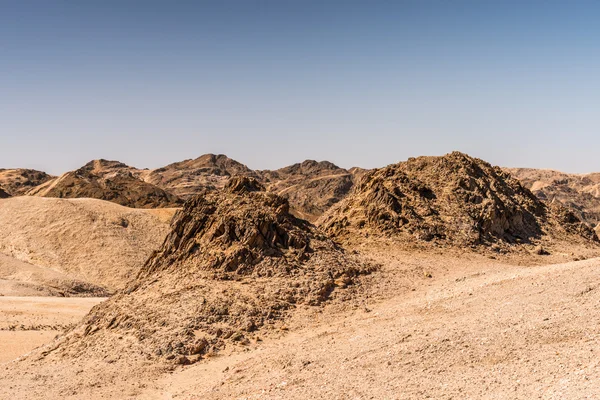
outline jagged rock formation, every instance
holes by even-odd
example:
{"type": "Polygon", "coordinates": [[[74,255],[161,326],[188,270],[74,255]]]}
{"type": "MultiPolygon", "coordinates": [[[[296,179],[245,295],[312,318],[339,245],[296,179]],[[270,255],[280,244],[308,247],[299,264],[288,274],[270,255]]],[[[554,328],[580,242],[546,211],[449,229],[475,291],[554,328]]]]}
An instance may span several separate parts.
{"type": "Polygon", "coordinates": [[[52,176],[47,174],[44,172],[31,169],[0,169],[0,187],[7,193],[13,196],[18,196],[23,195],[33,188],[53,178],[52,176]]]}
{"type": "Polygon", "coordinates": [[[591,227],[598,227],[600,223],[600,173],[582,174],[568,174],[556,171],[522,168],[506,168],[514,177],[520,180],[525,187],[529,189],[540,199],[548,204],[556,202],[564,206],[570,210],[580,219],[591,227]]]}
{"type": "Polygon", "coordinates": [[[311,160],[306,161],[273,171],[260,171],[259,173],[268,190],[288,199],[293,214],[301,218],[313,222],[328,209],[347,195],[354,183],[354,175],[350,172],[326,161],[319,162],[311,160]]]}
{"type": "Polygon", "coordinates": [[[243,343],[253,337],[253,332],[262,328],[273,327],[298,304],[317,306],[330,299],[344,299],[360,286],[360,275],[370,272],[372,268],[346,253],[317,231],[315,227],[289,214],[288,202],[283,198],[263,191],[260,183],[250,178],[233,178],[223,191],[215,191],[189,200],[173,219],[171,232],[167,236],[162,247],[149,258],[136,280],[127,289],[94,308],[81,324],[56,344],[57,354],[75,355],[88,354],[115,354],[116,349],[145,357],[173,358],[181,356],[179,363],[197,359],[201,354],[222,348],[227,343],[243,343]]]}
{"type": "MultiPolygon", "coordinates": [[[[6,180],[11,182],[15,193],[8,191],[9,194],[18,195],[26,194],[45,197],[76,198],[86,197],[106,200],[130,207],[145,208],[177,206],[181,203],[179,199],[188,199],[196,195],[215,190],[222,190],[231,178],[237,176],[246,176],[255,178],[261,181],[267,189],[288,199],[293,214],[301,218],[313,222],[328,209],[347,195],[357,178],[363,175],[366,171],[359,168],[346,170],[326,161],[320,162],[309,160],[273,171],[253,171],[246,166],[224,155],[206,154],[195,159],[178,162],[153,170],[133,168],[117,161],[97,160],[90,162],[78,170],[55,177],[33,170],[6,170],[6,180]]],[[[0,186],[2,186],[2,175],[0,171],[0,186]]]]}
{"type": "Polygon", "coordinates": [[[432,241],[460,246],[496,243],[528,243],[547,235],[565,235],[574,239],[598,240],[593,232],[565,209],[550,209],[506,172],[483,161],[457,152],[441,157],[419,157],[367,173],[344,200],[332,208],[320,221],[320,226],[333,237],[346,237],[354,235],[371,236],[402,237],[411,240],[432,241]]]}
{"type": "Polygon", "coordinates": [[[37,187],[28,193],[35,196],[65,198],[92,198],[110,201],[124,206],[140,208],[177,207],[183,202],[177,197],[156,186],[146,182],[136,176],[138,172],[136,169],[116,161],[100,160],[92,161],[76,171],[69,172],[51,180],[37,187]]]}
{"type": "Polygon", "coordinates": [[[203,193],[208,190],[222,189],[231,177],[240,175],[247,176],[256,177],[256,173],[244,165],[224,155],[206,154],[195,159],[177,162],[158,169],[141,171],[139,175],[143,180],[147,182],[162,188],[178,196],[183,199],[188,199],[198,194],[203,193]]]}
{"type": "Polygon", "coordinates": [[[363,176],[367,173],[371,171],[370,169],[366,169],[359,167],[353,167],[348,170],[348,171],[353,175],[355,183],[356,182],[363,176]]]}
{"type": "MultiPolygon", "coordinates": [[[[253,177],[261,181],[267,189],[288,199],[293,214],[299,217],[313,222],[326,210],[346,195],[354,183],[354,174],[327,161],[318,162],[310,160],[273,171],[266,170],[260,171],[253,171],[246,166],[223,155],[206,154],[196,159],[174,163],[160,169],[139,171],[137,175],[145,181],[162,188],[184,199],[213,190],[222,190],[227,183],[232,177],[241,176],[253,177]]],[[[362,172],[357,169],[357,174],[362,172]]]]}

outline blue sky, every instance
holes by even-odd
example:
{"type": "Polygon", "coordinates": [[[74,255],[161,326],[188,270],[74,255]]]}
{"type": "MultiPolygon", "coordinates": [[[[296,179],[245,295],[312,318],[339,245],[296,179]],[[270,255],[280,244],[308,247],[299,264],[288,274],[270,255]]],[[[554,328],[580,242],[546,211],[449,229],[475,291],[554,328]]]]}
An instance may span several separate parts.
{"type": "Polygon", "coordinates": [[[33,167],[57,174],[76,168],[94,158],[116,159],[138,167],[153,168],[209,152],[226,154],[256,169],[277,168],[306,159],[329,160],[341,166],[377,167],[420,155],[440,155],[457,149],[499,165],[550,168],[573,172],[600,171],[597,150],[600,146],[600,2],[570,1],[287,1],[52,1],[0,1],[0,167],[33,167]]]}

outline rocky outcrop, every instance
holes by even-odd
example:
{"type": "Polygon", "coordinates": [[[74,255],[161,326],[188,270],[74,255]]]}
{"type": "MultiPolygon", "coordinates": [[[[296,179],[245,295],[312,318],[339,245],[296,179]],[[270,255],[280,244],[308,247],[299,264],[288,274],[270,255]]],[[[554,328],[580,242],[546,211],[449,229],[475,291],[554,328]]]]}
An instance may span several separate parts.
{"type": "Polygon", "coordinates": [[[279,195],[288,199],[293,214],[301,218],[313,222],[332,206],[346,196],[354,184],[354,174],[327,161],[320,161],[306,160],[306,161],[273,171],[258,171],[261,177],[269,191],[273,191],[279,195]]]}
{"type": "Polygon", "coordinates": [[[361,236],[399,237],[411,240],[440,242],[458,246],[467,246],[496,243],[528,243],[547,235],[563,233],[588,240],[597,240],[595,234],[567,210],[549,209],[534,195],[506,172],[483,161],[457,152],[441,157],[419,157],[367,173],[354,188],[350,195],[331,209],[320,221],[320,225],[326,232],[335,237],[361,236]]]}
{"type": "Polygon", "coordinates": [[[0,185],[4,190],[7,193],[13,196],[18,196],[26,194],[30,190],[54,178],[44,172],[31,169],[0,169],[0,185]]]}
{"type": "Polygon", "coordinates": [[[276,327],[297,305],[318,306],[325,302],[348,298],[360,284],[362,275],[370,272],[372,268],[355,257],[347,254],[308,223],[290,215],[288,202],[280,196],[262,191],[260,183],[251,178],[232,178],[224,189],[190,199],[174,217],[171,230],[160,249],[149,258],[136,280],[125,290],[93,309],[81,325],[64,338],[59,346],[65,354],[114,353],[115,347],[138,354],[167,359],[179,359],[189,363],[207,352],[221,350],[224,346],[247,342],[253,337],[254,331],[276,327]]]}
{"type": "Polygon", "coordinates": [[[183,199],[188,199],[196,195],[212,190],[222,189],[227,183],[232,176],[247,176],[256,177],[256,173],[244,165],[224,155],[206,154],[192,160],[187,160],[171,164],[164,167],[153,170],[141,171],[139,175],[143,180],[170,192],[183,199]]]}
{"type": "Polygon", "coordinates": [[[10,195],[1,188],[0,189],[0,199],[2,199],[6,198],[11,197],[10,195]]]}
{"type": "Polygon", "coordinates": [[[600,224],[600,173],[584,174],[568,174],[551,170],[546,170],[522,168],[505,169],[512,174],[515,178],[519,179],[524,186],[529,189],[541,200],[547,204],[560,204],[568,209],[589,226],[593,228],[600,224]]]}
{"type": "Polygon", "coordinates": [[[76,171],[68,172],[33,189],[27,194],[44,197],[69,198],[91,198],[110,201],[125,206],[136,208],[159,208],[179,206],[182,202],[178,197],[156,186],[144,181],[137,176],[138,170],[116,161],[101,160],[92,161],[76,171]]]}

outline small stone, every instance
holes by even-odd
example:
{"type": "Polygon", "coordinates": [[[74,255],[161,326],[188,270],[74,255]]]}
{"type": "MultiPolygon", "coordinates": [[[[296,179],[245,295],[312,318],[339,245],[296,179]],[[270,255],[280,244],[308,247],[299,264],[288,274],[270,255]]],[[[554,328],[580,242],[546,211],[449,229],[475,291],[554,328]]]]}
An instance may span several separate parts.
{"type": "Polygon", "coordinates": [[[183,355],[179,355],[181,356],[176,357],[175,362],[178,365],[190,365],[191,363],[189,359],[185,356],[183,355]]]}
{"type": "Polygon", "coordinates": [[[540,245],[538,245],[533,251],[534,254],[539,255],[548,255],[551,254],[540,245]]]}

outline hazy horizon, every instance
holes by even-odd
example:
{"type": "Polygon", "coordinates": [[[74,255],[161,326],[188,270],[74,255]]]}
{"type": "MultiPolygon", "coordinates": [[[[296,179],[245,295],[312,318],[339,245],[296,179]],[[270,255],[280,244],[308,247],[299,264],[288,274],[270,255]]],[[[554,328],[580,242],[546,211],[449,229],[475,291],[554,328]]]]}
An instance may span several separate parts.
{"type": "Polygon", "coordinates": [[[600,146],[600,116],[594,107],[600,103],[600,54],[598,50],[600,3],[589,1],[563,2],[550,1],[508,2],[336,1],[231,1],[211,2],[123,1],[87,2],[5,1],[0,20],[0,91],[0,168],[36,168],[56,175],[78,168],[94,158],[117,160],[139,168],[155,168],[208,153],[224,154],[255,169],[275,169],[308,159],[328,160],[342,167],[379,167],[419,155],[439,155],[458,150],[500,166],[540,168],[579,173],[600,171],[595,150],[600,146]]]}

